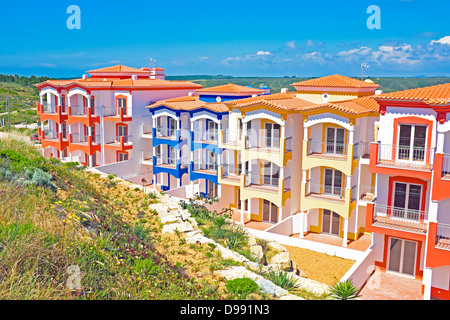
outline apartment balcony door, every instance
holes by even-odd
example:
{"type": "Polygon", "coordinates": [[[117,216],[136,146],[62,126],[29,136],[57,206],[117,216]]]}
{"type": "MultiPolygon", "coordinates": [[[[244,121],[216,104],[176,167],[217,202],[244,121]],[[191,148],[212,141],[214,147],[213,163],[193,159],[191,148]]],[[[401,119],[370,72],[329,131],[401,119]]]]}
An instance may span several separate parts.
{"type": "Polygon", "coordinates": [[[265,147],[271,149],[271,148],[278,149],[280,148],[280,125],[275,123],[265,123],[264,144],[265,147]]]}
{"type": "Polygon", "coordinates": [[[267,200],[263,200],[262,216],[262,220],[266,222],[275,223],[277,223],[278,219],[278,207],[274,204],[267,200]]]}
{"type": "Polygon", "coordinates": [[[127,114],[127,99],[125,98],[118,98],[117,101],[117,112],[118,116],[120,113],[120,109],[124,110],[123,111],[123,115],[126,116],[127,114]]]}
{"type": "Polygon", "coordinates": [[[117,126],[117,140],[119,143],[121,139],[119,138],[124,137],[124,143],[128,143],[128,127],[126,126],[117,126]]]}
{"type": "Polygon", "coordinates": [[[218,133],[218,124],[212,121],[208,122],[208,127],[206,140],[209,141],[215,142],[217,141],[218,133]]]}
{"type": "Polygon", "coordinates": [[[420,220],[420,211],[422,192],[422,186],[420,185],[408,183],[395,182],[394,185],[393,202],[394,206],[392,214],[391,212],[392,217],[403,219],[416,220],[420,220]]]}
{"type": "Polygon", "coordinates": [[[207,170],[216,170],[217,168],[217,156],[213,151],[207,150],[206,167],[207,170]]]}
{"type": "Polygon", "coordinates": [[[325,171],[324,184],[322,192],[324,194],[328,194],[341,197],[342,195],[342,187],[343,175],[341,171],[333,169],[328,169],[328,167],[325,171]]]}
{"type": "Polygon", "coordinates": [[[263,185],[267,186],[278,187],[279,179],[279,167],[275,164],[271,162],[265,161],[263,163],[263,185]]]}
{"type": "Polygon", "coordinates": [[[396,272],[411,276],[414,276],[415,272],[416,257],[417,251],[417,243],[413,241],[405,240],[394,238],[389,238],[389,254],[388,261],[387,270],[396,272]]]}
{"type": "Polygon", "coordinates": [[[325,152],[331,154],[337,154],[341,155],[345,154],[345,129],[341,128],[333,127],[327,127],[326,132],[326,144],[325,148],[326,148],[325,152]]]}
{"type": "Polygon", "coordinates": [[[325,233],[333,235],[339,236],[340,226],[340,216],[336,213],[326,209],[324,209],[322,215],[322,233],[325,233]]]}
{"type": "Polygon", "coordinates": [[[214,198],[218,197],[218,185],[212,182],[207,180],[206,182],[207,186],[207,195],[210,197],[214,198]]]}
{"type": "Polygon", "coordinates": [[[423,125],[400,124],[399,127],[398,148],[397,153],[397,160],[402,161],[406,161],[410,162],[412,161],[421,162],[425,161],[426,147],[427,126],[423,125]]]}
{"type": "Polygon", "coordinates": [[[173,118],[168,118],[168,136],[173,137],[171,136],[175,136],[175,134],[177,126],[177,120],[176,120],[173,118]]]}
{"type": "Polygon", "coordinates": [[[175,165],[176,163],[177,154],[177,150],[171,146],[167,146],[169,150],[168,159],[168,164],[170,164],[175,165]]]}

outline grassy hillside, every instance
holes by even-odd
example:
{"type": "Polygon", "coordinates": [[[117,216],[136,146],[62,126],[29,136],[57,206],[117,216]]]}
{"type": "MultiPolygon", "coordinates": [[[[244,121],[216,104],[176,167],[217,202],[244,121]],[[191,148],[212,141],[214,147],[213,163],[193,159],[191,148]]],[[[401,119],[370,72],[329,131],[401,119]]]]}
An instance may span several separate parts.
{"type": "Polygon", "coordinates": [[[223,259],[210,246],[190,245],[175,235],[161,235],[161,224],[156,213],[148,209],[149,204],[158,201],[155,196],[150,196],[108,178],[102,178],[72,164],[64,164],[56,160],[48,160],[40,156],[35,148],[18,139],[0,140],[0,299],[206,299],[235,298],[225,293],[223,280],[216,277],[213,271],[231,263],[223,259]],[[67,282],[73,283],[67,269],[72,266],[81,270],[80,289],[72,290],[68,288],[67,282]]]}

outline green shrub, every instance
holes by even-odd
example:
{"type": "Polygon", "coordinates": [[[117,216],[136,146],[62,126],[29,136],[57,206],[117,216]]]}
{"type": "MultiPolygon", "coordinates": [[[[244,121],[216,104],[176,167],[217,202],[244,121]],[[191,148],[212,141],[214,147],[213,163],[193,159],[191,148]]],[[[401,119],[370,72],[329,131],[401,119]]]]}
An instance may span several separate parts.
{"type": "Polygon", "coordinates": [[[256,282],[248,278],[237,278],[232,280],[231,280],[226,283],[226,287],[231,294],[237,295],[245,299],[249,294],[258,292],[259,291],[259,287],[256,282]]]}
{"type": "Polygon", "coordinates": [[[358,298],[359,296],[358,294],[359,290],[352,282],[350,279],[343,282],[340,282],[335,285],[331,288],[331,297],[335,300],[346,300],[358,298]]]}
{"type": "Polygon", "coordinates": [[[266,274],[266,278],[275,284],[286,290],[298,289],[300,287],[297,283],[297,279],[291,274],[282,270],[269,270],[266,274]]]}

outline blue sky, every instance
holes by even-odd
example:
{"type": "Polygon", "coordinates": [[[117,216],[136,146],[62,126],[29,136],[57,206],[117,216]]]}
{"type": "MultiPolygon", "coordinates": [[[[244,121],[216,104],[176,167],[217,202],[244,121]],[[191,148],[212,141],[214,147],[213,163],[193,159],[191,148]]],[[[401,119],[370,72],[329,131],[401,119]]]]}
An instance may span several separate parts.
{"type": "Polygon", "coordinates": [[[155,65],[165,69],[167,75],[206,74],[218,74],[240,76],[321,76],[338,73],[350,76],[360,75],[362,61],[370,65],[365,74],[373,76],[402,76],[433,75],[450,76],[450,24],[448,20],[450,0],[371,0],[339,1],[335,0],[259,1],[177,1],[148,0],[144,1],[111,1],[48,0],[44,1],[11,1],[3,3],[0,24],[3,32],[0,44],[0,74],[45,75],[59,78],[79,76],[87,70],[119,64],[137,67],[148,66],[150,58],[156,59],[155,65]],[[68,30],[66,23],[70,15],[66,11],[71,4],[81,8],[81,30],[68,30]],[[366,12],[369,5],[377,5],[381,11],[381,29],[369,29],[366,23],[370,15],[366,12]]]}

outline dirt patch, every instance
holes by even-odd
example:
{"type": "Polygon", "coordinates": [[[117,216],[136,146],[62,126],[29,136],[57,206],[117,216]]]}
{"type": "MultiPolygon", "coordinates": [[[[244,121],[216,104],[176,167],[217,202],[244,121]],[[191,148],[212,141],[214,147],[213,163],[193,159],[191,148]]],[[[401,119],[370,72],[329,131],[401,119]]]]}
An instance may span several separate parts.
{"type": "Polygon", "coordinates": [[[338,282],[351,267],[355,262],[354,260],[350,260],[321,253],[306,249],[291,246],[283,245],[289,252],[290,259],[296,262],[299,269],[306,273],[308,278],[331,286],[338,282]]]}

